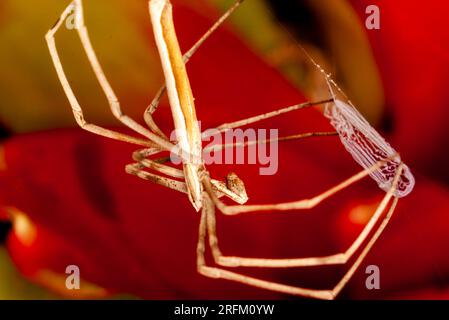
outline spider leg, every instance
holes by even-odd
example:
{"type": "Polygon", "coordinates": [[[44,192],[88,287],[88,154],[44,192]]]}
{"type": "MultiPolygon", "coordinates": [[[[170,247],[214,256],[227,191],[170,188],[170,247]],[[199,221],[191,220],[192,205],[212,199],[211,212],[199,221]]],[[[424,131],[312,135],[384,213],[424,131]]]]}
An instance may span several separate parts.
{"type": "Polygon", "coordinates": [[[306,297],[322,299],[334,299],[340,292],[356,271],[389,222],[395,210],[398,200],[394,195],[395,190],[401,174],[403,170],[402,165],[398,170],[391,188],[379,205],[375,213],[368,224],[357,239],[345,253],[326,257],[294,259],[257,259],[234,257],[223,257],[219,248],[216,233],[215,208],[212,200],[208,193],[203,202],[204,206],[200,226],[199,239],[197,251],[198,257],[197,263],[199,272],[204,275],[213,278],[220,278],[238,282],[257,287],[278,292],[306,297]],[[206,266],[204,255],[205,249],[205,240],[207,233],[209,236],[209,243],[215,262],[220,265],[230,267],[244,266],[259,267],[296,267],[313,266],[333,264],[343,264],[347,262],[360,247],[379,220],[391,201],[392,198],[393,200],[389,209],[380,225],[350,268],[333,289],[329,290],[316,290],[290,286],[273,282],[258,279],[221,269],[206,266]]]}
{"type": "MultiPolygon", "coordinates": [[[[231,15],[243,2],[245,0],[237,0],[214,24],[183,56],[184,62],[187,64],[191,58],[198,50],[203,44],[231,15]]],[[[159,90],[149,106],[147,108],[144,113],[144,119],[149,128],[155,133],[162,137],[166,137],[166,135],[162,132],[153,119],[153,115],[158,108],[160,103],[161,98],[166,91],[166,87],[164,84],[159,90]]]]}
{"type": "Polygon", "coordinates": [[[216,221],[214,211],[208,217],[208,229],[211,248],[217,264],[229,267],[259,267],[280,268],[303,267],[346,264],[354,255],[372,232],[382,216],[392,199],[392,195],[387,193],[366,225],[363,230],[347,250],[341,253],[320,257],[315,257],[292,259],[267,259],[247,258],[223,256],[218,246],[218,242],[216,234],[216,221]]]}
{"type": "MultiPolygon", "coordinates": [[[[140,150],[133,153],[133,159],[138,163],[127,166],[127,172],[138,176],[144,179],[153,181],[157,179],[156,183],[166,185],[168,184],[167,178],[161,179],[161,177],[151,174],[141,169],[145,168],[150,169],[163,174],[172,178],[186,179],[183,170],[182,170],[169,166],[163,164],[162,161],[148,159],[148,157],[155,155],[161,152],[162,150],[155,148],[149,148],[140,150]]],[[[211,183],[215,194],[220,198],[225,196],[238,203],[244,203],[248,199],[242,199],[242,197],[231,190],[222,182],[211,178],[211,183]]],[[[185,182],[182,186],[177,183],[177,180],[169,184],[177,186],[176,190],[185,189],[185,182]]],[[[170,158],[163,158],[163,160],[171,161],[170,158]]]]}
{"type": "Polygon", "coordinates": [[[58,31],[65,20],[71,14],[73,9],[77,7],[78,1],[74,1],[64,11],[56,23],[46,34],[46,39],[52,59],[60,81],[71,106],[76,121],[81,128],[92,133],[113,139],[138,145],[149,147],[154,147],[153,143],[147,140],[137,138],[92,124],[89,123],[85,120],[82,108],[77,99],[70,85],[64,70],[56,47],[55,36],[56,32],[58,31]]]}
{"type": "Polygon", "coordinates": [[[208,212],[214,208],[213,203],[207,193],[203,193],[203,209],[201,215],[201,219],[199,227],[199,235],[197,247],[197,271],[204,276],[215,279],[223,279],[240,283],[251,286],[273,291],[305,297],[330,300],[334,298],[331,290],[315,290],[290,286],[259,279],[251,277],[219,268],[211,267],[206,264],[205,253],[206,248],[207,226],[207,218],[208,212]]]}
{"type": "Polygon", "coordinates": [[[291,106],[273,111],[237,121],[223,124],[209,131],[212,133],[208,133],[209,130],[206,130],[202,138],[208,137],[215,134],[224,132],[228,130],[244,126],[255,123],[282,115],[291,112],[324,104],[329,103],[335,100],[333,98],[329,99],[315,102],[307,102],[291,106]]]}
{"type": "Polygon", "coordinates": [[[171,178],[180,178],[185,179],[184,172],[175,168],[165,165],[149,159],[147,158],[164,151],[158,148],[148,148],[146,149],[139,150],[133,153],[133,158],[137,163],[126,165],[125,170],[127,173],[169,188],[183,193],[187,193],[187,186],[185,182],[179,181],[171,178]],[[167,177],[151,173],[144,169],[151,169],[167,176],[167,177]]]}
{"type": "Polygon", "coordinates": [[[154,120],[153,115],[159,106],[161,100],[163,95],[166,91],[166,87],[165,85],[160,88],[155,97],[147,108],[144,113],[144,120],[148,127],[156,134],[168,140],[169,140],[167,136],[165,134],[159,127],[154,120]]]}
{"type": "Polygon", "coordinates": [[[162,151],[159,149],[152,148],[148,149],[139,150],[133,153],[133,159],[141,165],[145,167],[156,171],[164,174],[171,177],[184,179],[185,177],[183,170],[168,166],[161,163],[157,161],[152,160],[147,157],[160,153],[162,151]]]}
{"type": "Polygon", "coordinates": [[[187,188],[186,183],[158,175],[149,172],[144,170],[146,167],[139,163],[127,165],[125,169],[128,174],[134,175],[142,179],[147,180],[174,190],[187,194],[187,188]]]}
{"type": "Polygon", "coordinates": [[[275,142],[283,142],[303,139],[315,137],[323,137],[338,136],[338,132],[313,132],[309,133],[305,133],[294,135],[287,136],[283,137],[279,137],[274,139],[270,139],[249,141],[241,142],[236,142],[229,144],[220,144],[214,145],[204,148],[204,152],[211,152],[211,151],[215,152],[220,151],[224,149],[242,147],[247,147],[260,144],[265,144],[275,142]]]}
{"type": "Polygon", "coordinates": [[[122,113],[118,100],[103,72],[90,41],[84,19],[82,0],[74,0],[64,11],[54,26],[46,33],[46,38],[53,61],[59,78],[70,103],[76,119],[79,125],[84,129],[89,131],[109,138],[132,143],[148,147],[158,147],[169,151],[188,161],[197,158],[178,146],[174,146],[171,142],[164,139],[155,134],[122,113]],[[61,62],[56,46],[55,39],[55,34],[60,28],[62,24],[72,12],[74,10],[75,16],[76,28],[86,54],[97,78],[106,96],[113,114],[123,123],[130,128],[146,137],[148,140],[139,139],[125,135],[86,123],[83,114],[82,109],[69,83],[61,62]]]}
{"type": "Polygon", "coordinates": [[[210,187],[208,177],[203,177],[203,183],[206,190],[209,194],[215,204],[224,215],[234,215],[251,212],[270,211],[274,210],[278,211],[299,210],[312,209],[328,198],[361,180],[382,167],[390,158],[386,159],[378,162],[371,167],[356,174],[342,182],[312,198],[297,201],[274,204],[252,205],[228,206],[215,197],[210,187]]]}
{"type": "Polygon", "coordinates": [[[163,148],[169,150],[173,150],[174,146],[170,141],[160,137],[147,129],[125,114],[123,112],[117,97],[105,75],[103,70],[99,62],[90,40],[87,29],[85,25],[82,0],[75,0],[73,3],[76,16],[77,26],[77,30],[82,44],[89,61],[97,79],[99,82],[106,96],[113,114],[121,123],[163,148]]]}

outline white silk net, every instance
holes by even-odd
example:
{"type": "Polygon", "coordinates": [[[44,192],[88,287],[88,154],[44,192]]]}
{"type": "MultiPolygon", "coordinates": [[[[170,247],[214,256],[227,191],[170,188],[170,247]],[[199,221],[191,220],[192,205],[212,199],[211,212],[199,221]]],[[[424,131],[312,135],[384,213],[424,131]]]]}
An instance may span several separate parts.
{"type": "MultiPolygon", "coordinates": [[[[325,110],[325,116],[329,119],[331,124],[336,130],[345,149],[351,154],[355,161],[365,169],[371,168],[381,161],[388,159],[385,164],[369,175],[377,182],[379,187],[387,193],[392,187],[394,178],[402,162],[400,157],[396,151],[391,146],[368,122],[348,100],[348,104],[337,98],[334,92],[333,87],[342,92],[333,82],[328,82],[330,91],[335,101],[326,105],[325,110]]],[[[394,196],[399,198],[407,196],[413,189],[415,182],[414,176],[406,165],[403,165],[403,170],[398,182],[397,188],[394,192],[394,196]]]]}

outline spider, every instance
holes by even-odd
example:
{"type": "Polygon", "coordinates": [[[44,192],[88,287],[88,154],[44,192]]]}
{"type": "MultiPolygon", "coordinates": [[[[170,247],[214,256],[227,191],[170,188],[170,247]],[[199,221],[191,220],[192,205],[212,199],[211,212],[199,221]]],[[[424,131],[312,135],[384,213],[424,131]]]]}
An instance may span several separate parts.
{"type": "Polygon", "coordinates": [[[248,199],[244,183],[235,173],[230,173],[225,182],[211,178],[202,158],[202,133],[198,125],[193,96],[186,67],[187,63],[201,46],[245,0],[238,0],[227,11],[195,44],[184,56],[180,49],[174,25],[172,12],[173,8],[170,0],[149,0],[149,9],[153,30],[163,68],[165,82],[144,114],[145,127],[127,116],[122,110],[119,102],[102,69],[91,43],[84,21],[82,0],[74,0],[64,11],[57,22],[46,34],[46,39],[57,74],[69,101],[76,120],[80,127],[95,134],[144,147],[133,154],[134,163],[125,167],[127,173],[186,194],[195,210],[201,212],[197,249],[197,271],[206,277],[229,280],[264,289],[304,297],[322,299],[335,299],[358,268],[387,225],[400,198],[411,192],[414,186],[413,176],[396,151],[376,132],[356,109],[329,75],[307,54],[325,78],[330,98],[320,101],[303,103],[219,126],[217,131],[222,132],[313,106],[325,105],[325,115],[337,131],[333,133],[318,132],[281,138],[279,140],[338,135],[346,149],[363,170],[335,186],[311,198],[282,203],[253,205],[245,205],[248,199]],[[219,248],[216,230],[216,208],[225,215],[235,215],[251,212],[303,210],[314,208],[330,197],[361,180],[370,175],[386,193],[364,229],[346,251],[328,256],[280,259],[250,258],[223,255],[219,248]],[[138,138],[104,128],[87,122],[84,117],[82,109],[67,79],[56,46],[55,35],[63,23],[73,13],[76,30],[89,61],[109,103],[111,111],[119,121],[142,136],[138,138]],[[284,268],[347,264],[353,257],[355,261],[338,283],[330,290],[318,290],[298,287],[255,278],[227,270],[236,267],[284,268]],[[153,116],[165,91],[168,95],[176,134],[176,141],[171,141],[155,123],[153,116]],[[155,161],[149,158],[164,151],[169,151],[182,159],[182,170],[165,164],[169,160],[155,161]],[[205,257],[207,240],[216,266],[208,265],[205,257]],[[220,199],[225,196],[235,201],[237,205],[227,205],[220,199]]]}

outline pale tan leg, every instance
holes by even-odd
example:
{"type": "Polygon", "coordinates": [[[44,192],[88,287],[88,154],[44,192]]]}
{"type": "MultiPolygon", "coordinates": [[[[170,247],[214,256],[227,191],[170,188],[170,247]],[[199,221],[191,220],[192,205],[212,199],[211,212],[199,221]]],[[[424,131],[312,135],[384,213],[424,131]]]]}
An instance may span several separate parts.
{"type": "MultiPolygon", "coordinates": [[[[128,172],[132,170],[133,174],[138,172],[141,178],[148,180],[161,178],[158,176],[152,175],[145,171],[140,170],[146,168],[151,169],[173,178],[185,179],[184,173],[182,170],[165,165],[160,161],[148,159],[148,157],[155,155],[161,152],[161,149],[152,148],[135,151],[133,155],[133,158],[137,163],[128,168],[128,172]]],[[[238,194],[228,189],[225,183],[211,178],[211,182],[214,192],[218,198],[225,196],[240,204],[246,202],[248,198],[243,198],[238,194]]],[[[169,161],[168,157],[167,161],[169,161]]]]}
{"type": "Polygon", "coordinates": [[[327,137],[338,136],[338,132],[314,132],[310,133],[306,133],[281,137],[275,139],[257,140],[253,141],[237,142],[230,144],[219,144],[204,148],[204,152],[217,152],[228,148],[247,147],[260,144],[266,144],[274,142],[284,142],[316,137],[327,137]]]}
{"type": "Polygon", "coordinates": [[[76,8],[77,0],[67,7],[62,14],[52,29],[50,29],[46,35],[46,39],[52,59],[62,86],[69,101],[76,120],[79,126],[83,129],[92,133],[100,135],[109,138],[121,141],[148,147],[154,147],[155,144],[147,140],[137,138],[124,134],[97,126],[89,123],[85,120],[82,109],[70,85],[64,70],[57,50],[54,36],[65,20],[72,12],[76,8]]]}
{"type": "Polygon", "coordinates": [[[315,290],[290,286],[258,279],[222,269],[208,266],[206,264],[205,256],[207,229],[206,230],[207,222],[207,216],[208,214],[206,210],[210,210],[214,207],[212,202],[206,193],[204,193],[203,202],[203,210],[201,216],[201,220],[199,228],[199,236],[197,248],[197,268],[199,273],[207,277],[218,279],[223,279],[238,282],[247,285],[278,292],[305,297],[330,300],[334,298],[331,290],[315,290]]]}
{"type": "Polygon", "coordinates": [[[74,7],[77,25],[77,30],[84,49],[93,70],[107,98],[112,112],[117,119],[131,129],[140,134],[161,147],[167,150],[171,150],[175,147],[171,142],[155,134],[132,119],[123,113],[118,99],[105,75],[92,46],[84,20],[82,0],[75,0],[72,4],[74,7]]]}
{"type": "Polygon", "coordinates": [[[166,91],[166,87],[165,85],[160,88],[155,97],[151,103],[147,108],[144,113],[144,120],[148,127],[156,134],[160,136],[165,139],[169,140],[167,136],[165,134],[159,127],[154,120],[153,115],[159,106],[161,100],[163,95],[166,91]]]}
{"type": "Polygon", "coordinates": [[[210,243],[214,258],[217,264],[228,267],[259,267],[280,268],[303,267],[330,265],[345,264],[351,259],[374,229],[385,211],[392,198],[392,193],[387,193],[363,230],[357,238],[345,252],[321,257],[314,257],[291,259],[266,259],[223,256],[218,246],[218,242],[216,234],[216,227],[215,214],[212,212],[208,217],[208,228],[210,243]]]}
{"type": "MultiPolygon", "coordinates": [[[[390,208],[382,222],[380,226],[370,240],[366,246],[352,266],[343,277],[340,281],[333,289],[333,295],[337,296],[357,270],[377,240],[383,232],[388,224],[396,208],[398,202],[398,198],[394,197],[393,202],[390,208]]],[[[391,195],[393,195],[394,190],[391,190],[391,195]]]]}
{"type": "Polygon", "coordinates": [[[142,179],[147,180],[152,182],[183,193],[187,193],[187,187],[185,182],[178,181],[148,172],[144,170],[146,167],[139,163],[127,165],[125,169],[128,174],[134,175],[142,179]]]}
{"type": "Polygon", "coordinates": [[[103,72],[90,42],[87,29],[84,23],[82,0],[74,0],[65,10],[53,28],[47,33],[46,37],[50,51],[52,57],[59,77],[63,87],[70,102],[76,118],[81,127],[92,132],[111,138],[134,143],[148,147],[157,147],[172,152],[187,161],[199,161],[196,157],[181,149],[177,146],[153,133],[122,113],[118,100],[103,72]],[[117,118],[124,124],[130,128],[146,137],[149,141],[142,140],[122,135],[116,133],[99,127],[86,124],[83,117],[81,108],[70,86],[64,71],[56,48],[54,36],[61,26],[64,21],[73,10],[75,14],[75,25],[84,49],[86,53],[97,78],[106,96],[112,111],[117,118]]]}
{"type": "Polygon", "coordinates": [[[143,149],[133,153],[133,159],[145,167],[151,169],[169,176],[175,178],[186,179],[183,171],[179,169],[165,165],[157,161],[152,160],[147,157],[160,153],[162,151],[159,149],[143,149]]]}
{"type": "MultiPolygon", "coordinates": [[[[215,260],[219,263],[223,257],[218,246],[218,240],[216,236],[216,230],[215,213],[213,203],[209,197],[204,197],[203,201],[204,205],[200,227],[200,233],[197,253],[198,255],[198,269],[200,273],[208,277],[225,279],[273,291],[306,297],[322,299],[334,299],[341,291],[356,271],[389,222],[398,202],[398,198],[394,198],[391,206],[381,224],[351,267],[332,290],[316,290],[294,287],[268,281],[253,278],[232,272],[217,268],[207,267],[204,258],[205,247],[206,227],[209,234],[209,243],[215,260]]],[[[277,260],[269,259],[250,259],[234,257],[230,259],[240,259],[241,261],[253,261],[249,264],[239,263],[230,266],[275,267],[280,267],[279,262],[286,262],[282,267],[291,267],[324,265],[328,264],[328,257],[316,258],[294,259],[277,260]],[[290,263],[295,260],[302,263],[290,263]],[[277,261],[274,265],[272,261],[277,261]]],[[[391,188],[380,204],[373,217],[368,224],[372,226],[366,228],[350,248],[346,252],[351,254],[346,259],[348,260],[361,245],[369,234],[383,212],[384,212],[393,196],[403,169],[402,165],[398,170],[391,188]]],[[[337,263],[346,263],[340,261],[337,263]]]]}
{"type": "Polygon", "coordinates": [[[255,123],[282,115],[291,112],[307,108],[332,102],[335,101],[332,99],[329,99],[321,101],[313,102],[308,102],[295,105],[273,111],[245,119],[237,121],[230,123],[226,123],[219,126],[213,130],[210,130],[210,133],[207,133],[208,129],[204,135],[203,133],[203,138],[206,138],[218,133],[224,132],[228,130],[249,125],[255,123]]]}
{"type": "MultiPolygon", "coordinates": [[[[230,7],[200,39],[183,55],[184,63],[188,63],[191,58],[209,37],[220,27],[239,6],[245,1],[243,0],[237,0],[234,5],[230,7]]],[[[144,113],[144,119],[149,128],[155,133],[162,137],[166,137],[166,135],[162,132],[153,119],[153,115],[159,106],[162,97],[166,90],[166,86],[164,84],[159,90],[153,100],[144,113]]]]}
{"type": "Polygon", "coordinates": [[[339,184],[316,196],[310,199],[305,199],[297,201],[274,204],[258,205],[250,205],[228,206],[215,197],[211,189],[208,177],[204,177],[203,180],[204,187],[211,197],[215,204],[224,215],[235,215],[250,212],[273,211],[302,210],[314,208],[316,206],[326,199],[332,196],[368,176],[373,172],[381,168],[389,159],[384,159],[386,160],[380,161],[373,166],[356,174],[339,184]]]}

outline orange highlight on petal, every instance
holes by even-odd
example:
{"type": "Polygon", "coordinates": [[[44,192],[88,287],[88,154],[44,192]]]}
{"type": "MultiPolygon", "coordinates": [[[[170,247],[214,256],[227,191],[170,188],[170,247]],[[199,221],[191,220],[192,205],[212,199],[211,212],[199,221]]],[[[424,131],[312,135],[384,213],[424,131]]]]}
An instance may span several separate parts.
{"type": "Polygon", "coordinates": [[[16,208],[9,207],[5,209],[9,214],[11,218],[13,225],[13,231],[17,237],[22,243],[23,245],[28,246],[32,245],[37,236],[37,229],[33,222],[29,218],[26,214],[16,208]]]}

